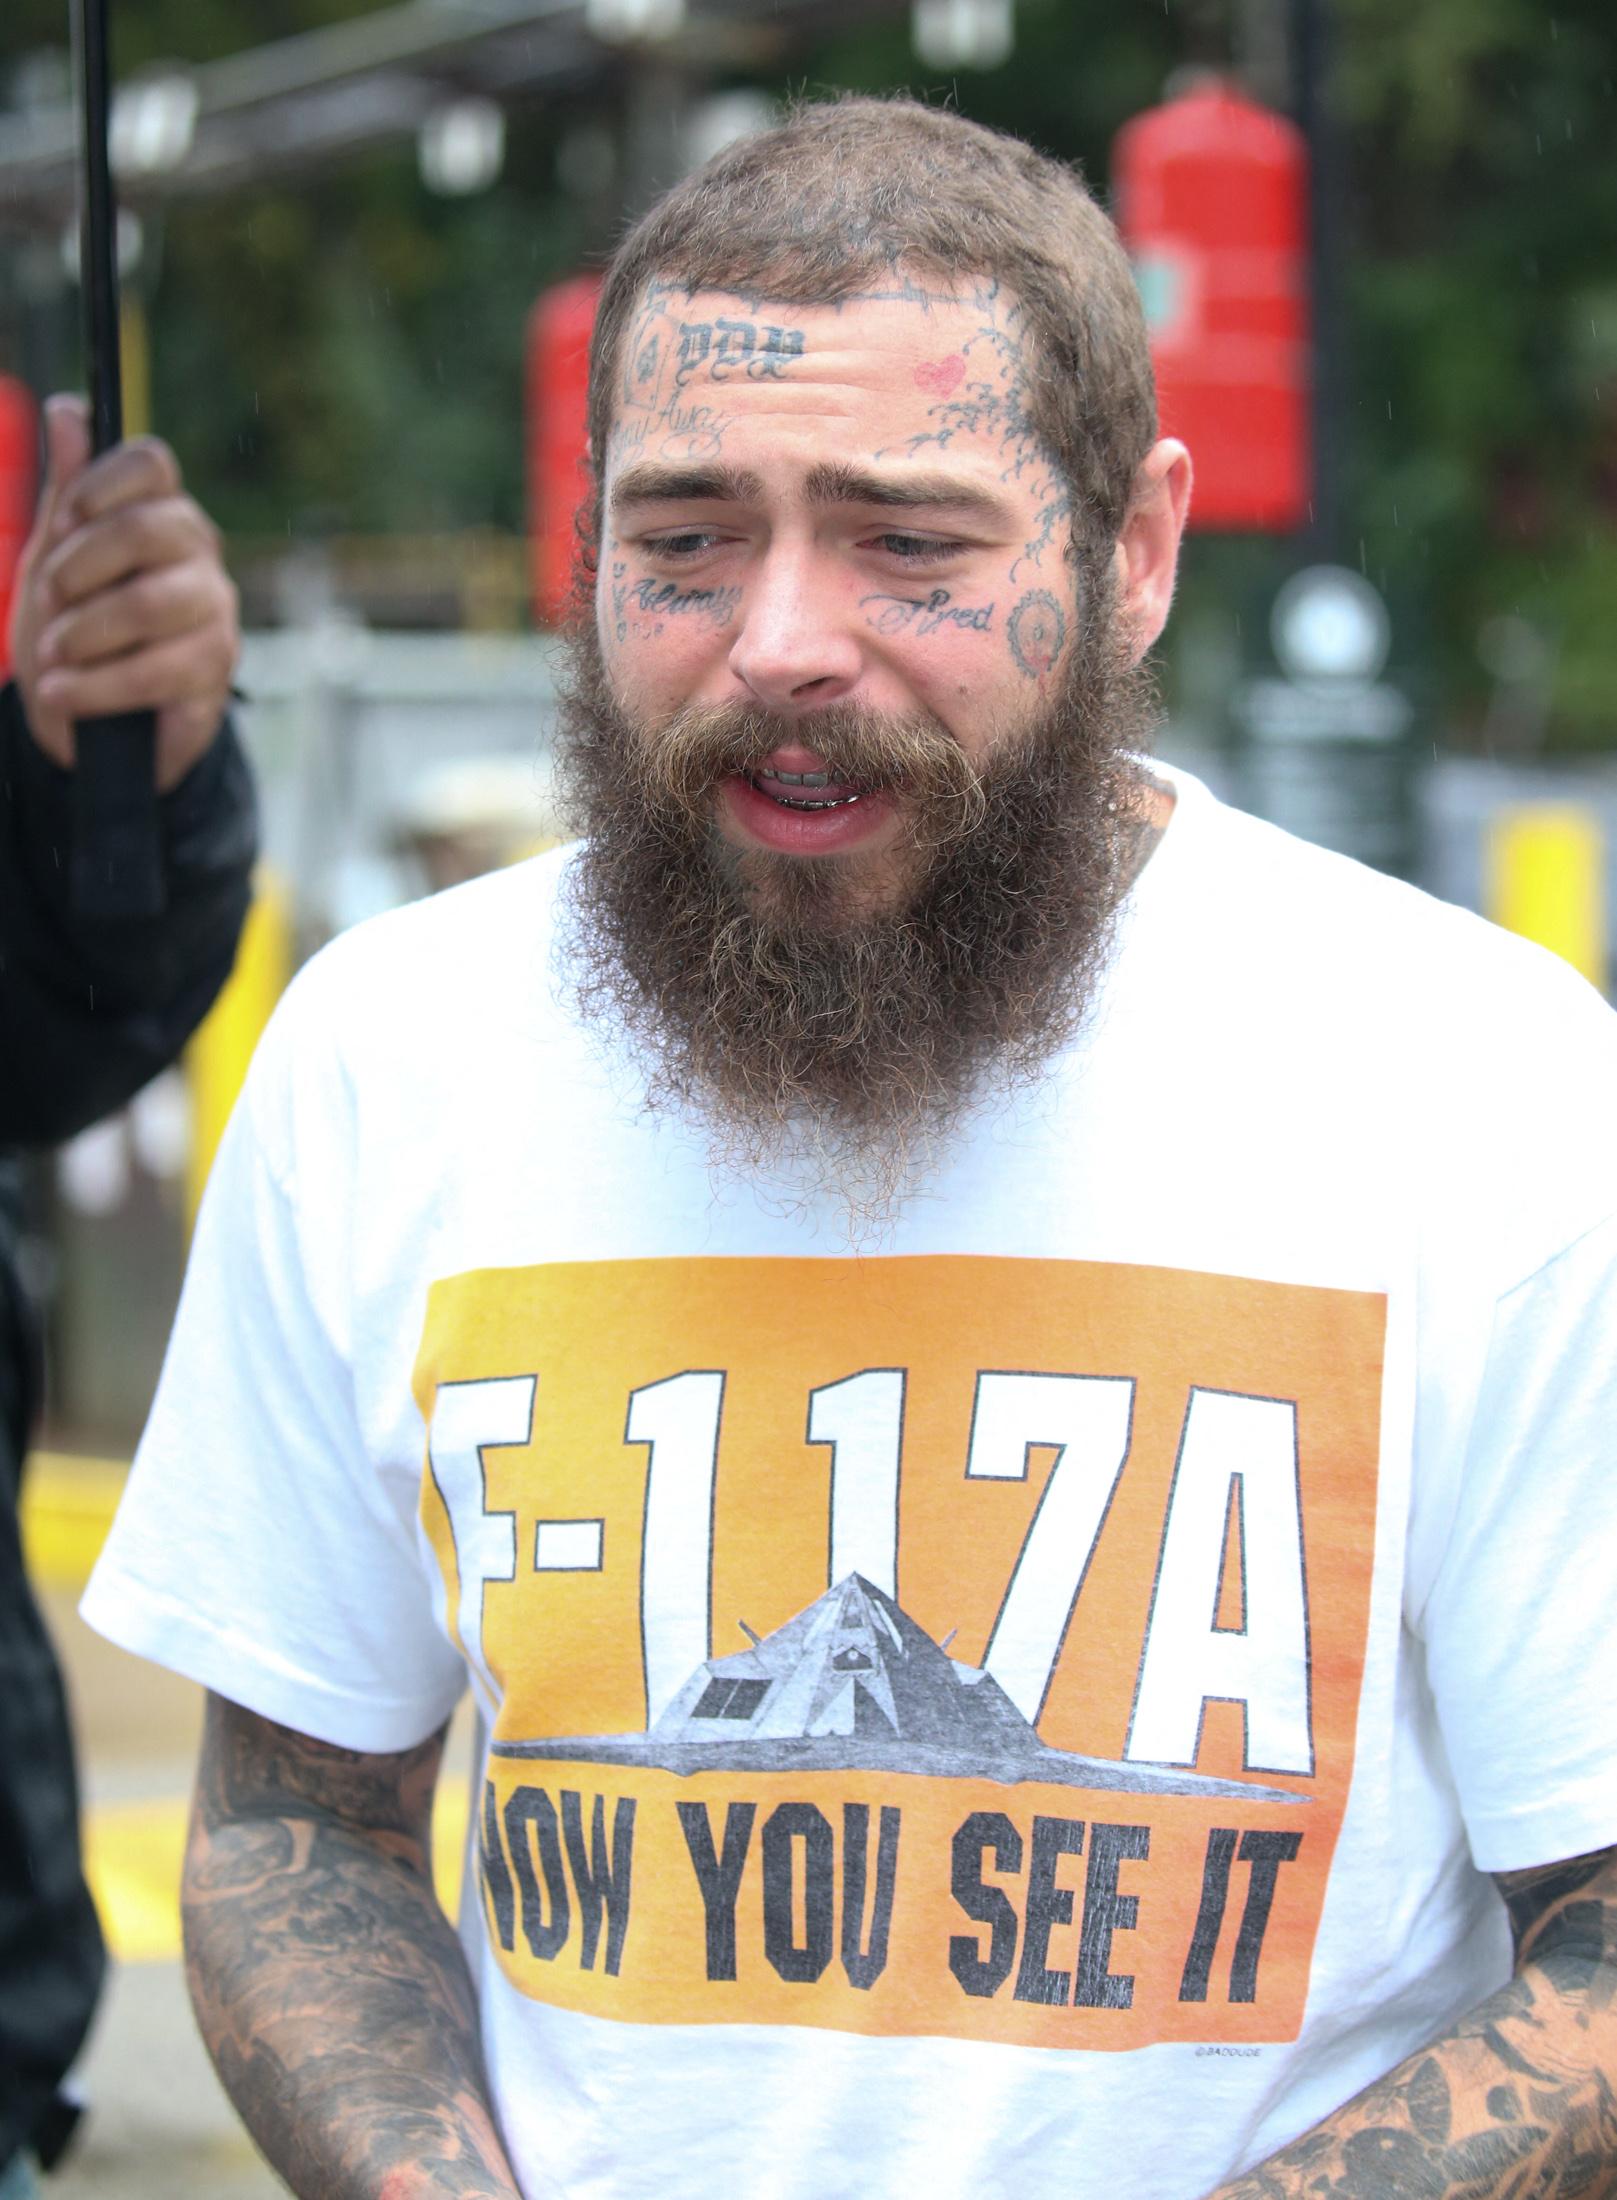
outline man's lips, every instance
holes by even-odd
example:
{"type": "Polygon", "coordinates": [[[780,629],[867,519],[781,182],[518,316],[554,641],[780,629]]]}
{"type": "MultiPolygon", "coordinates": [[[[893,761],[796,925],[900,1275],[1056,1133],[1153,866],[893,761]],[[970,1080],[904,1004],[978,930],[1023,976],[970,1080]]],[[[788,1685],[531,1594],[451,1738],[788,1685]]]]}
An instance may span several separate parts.
{"type": "Polygon", "coordinates": [[[892,802],[879,790],[833,779],[823,766],[815,771],[771,764],[727,777],[720,791],[721,810],[744,841],[788,855],[827,855],[851,851],[881,836],[894,817],[892,802]]]}
{"type": "Polygon", "coordinates": [[[827,769],[792,771],[765,765],[746,775],[752,787],[784,808],[801,811],[822,811],[843,807],[860,800],[865,790],[851,782],[836,780],[827,769]]]}

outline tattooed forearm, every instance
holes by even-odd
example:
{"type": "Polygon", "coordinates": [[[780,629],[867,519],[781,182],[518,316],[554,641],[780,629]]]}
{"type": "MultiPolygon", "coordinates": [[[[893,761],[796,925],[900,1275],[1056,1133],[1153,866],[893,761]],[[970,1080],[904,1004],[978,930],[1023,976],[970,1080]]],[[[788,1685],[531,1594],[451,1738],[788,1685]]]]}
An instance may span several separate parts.
{"type": "Polygon", "coordinates": [[[1617,1960],[1617,1913],[1610,1901],[1615,1852],[1604,1851],[1527,1871],[1501,1875],[1499,1883],[1510,1918],[1518,1965],[1529,1960],[1556,1975],[1559,1983],[1571,1985],[1576,1971],[1604,1961],[1617,1960]],[[1601,1900],[1601,1883],[1605,1883],[1608,1901],[1601,1900]]]}
{"type": "Polygon", "coordinates": [[[400,1754],[369,1756],[333,1749],[211,1698],[186,1865],[183,1905],[188,1978],[203,2035],[226,2090],[273,2167],[304,2200],[514,2200],[518,2193],[488,2108],[472,1993],[460,1946],[432,1891],[429,1854],[430,1808],[443,1737],[400,1754]]]}
{"type": "Polygon", "coordinates": [[[1220,2187],[1211,2200],[1505,2200],[1611,2200],[1617,2193],[1617,1850],[1499,1878],[1516,1938],[1517,1972],[1507,1985],[1435,2042],[1258,2168],[1220,2187]]]}

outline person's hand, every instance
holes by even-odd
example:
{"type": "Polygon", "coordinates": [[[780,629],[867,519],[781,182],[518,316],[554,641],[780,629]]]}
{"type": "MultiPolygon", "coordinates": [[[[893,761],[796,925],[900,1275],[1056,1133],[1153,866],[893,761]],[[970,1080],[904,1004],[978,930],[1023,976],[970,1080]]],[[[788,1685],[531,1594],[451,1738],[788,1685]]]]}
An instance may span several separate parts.
{"type": "Polygon", "coordinates": [[[224,566],[219,532],[184,490],[174,453],[156,438],[136,438],[91,461],[88,410],[79,399],[56,397],[45,406],[47,483],[19,569],[10,634],[11,657],[28,724],[40,748],[65,768],[75,763],[74,721],[145,709],[157,715],[156,775],[159,792],[175,785],[210,745],[223,717],[239,649],[238,599],[224,566]]]}

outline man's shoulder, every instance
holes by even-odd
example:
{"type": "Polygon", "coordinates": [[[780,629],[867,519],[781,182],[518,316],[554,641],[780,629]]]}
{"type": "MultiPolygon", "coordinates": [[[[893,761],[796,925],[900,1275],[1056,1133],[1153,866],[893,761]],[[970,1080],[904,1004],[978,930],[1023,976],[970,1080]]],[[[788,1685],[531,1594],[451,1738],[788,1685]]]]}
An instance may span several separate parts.
{"type": "Polygon", "coordinates": [[[1617,1210],[1617,1016],[1598,990],[1557,954],[1429,893],[1203,798],[1191,803],[1176,878],[1164,871],[1153,998],[1168,1001],[1222,1061],[1239,1066],[1241,1105],[1302,1113],[1322,1150],[1357,1156],[1371,1171],[1413,1171],[1428,1205],[1485,1209],[1500,1244],[1497,1267],[1522,1273],[1591,1222],[1617,1210]]]}
{"type": "Polygon", "coordinates": [[[548,967],[556,920],[575,847],[562,846],[356,923],[323,946],[299,972],[292,991],[341,1014],[356,1013],[367,1024],[383,1002],[410,1001],[417,1010],[469,1008],[490,989],[498,992],[548,967]]]}
{"type": "Polygon", "coordinates": [[[1264,985],[1292,975],[1321,1014],[1335,1018],[1352,1006],[1386,1020],[1408,1007],[1423,1019],[1498,1037],[1506,1014],[1580,1026],[1595,1044],[1617,1046],[1617,1019],[1598,992],[1560,957],[1458,904],[1224,804],[1193,782],[1184,805],[1194,854],[1182,867],[1172,921],[1185,937],[1264,985]]]}
{"type": "Polygon", "coordinates": [[[551,1041],[566,1013],[552,951],[555,920],[573,851],[560,848],[362,921],[336,936],[303,964],[285,992],[257,1049],[248,1085],[248,1109],[272,1152],[338,1137],[344,1118],[424,1120],[446,1084],[463,1089],[468,1077],[499,1077],[502,1053],[551,1041]]]}

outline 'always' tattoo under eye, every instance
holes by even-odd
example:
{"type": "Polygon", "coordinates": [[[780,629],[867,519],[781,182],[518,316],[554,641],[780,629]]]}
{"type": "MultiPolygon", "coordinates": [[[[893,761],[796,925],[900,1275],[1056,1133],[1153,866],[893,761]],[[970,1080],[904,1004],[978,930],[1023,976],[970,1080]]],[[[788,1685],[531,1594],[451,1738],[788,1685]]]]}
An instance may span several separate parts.
{"type": "Polygon", "coordinates": [[[713,627],[723,627],[731,622],[740,603],[742,590],[737,586],[682,589],[675,583],[645,578],[632,585],[627,591],[628,601],[643,614],[675,616],[694,614],[713,627]]]}

